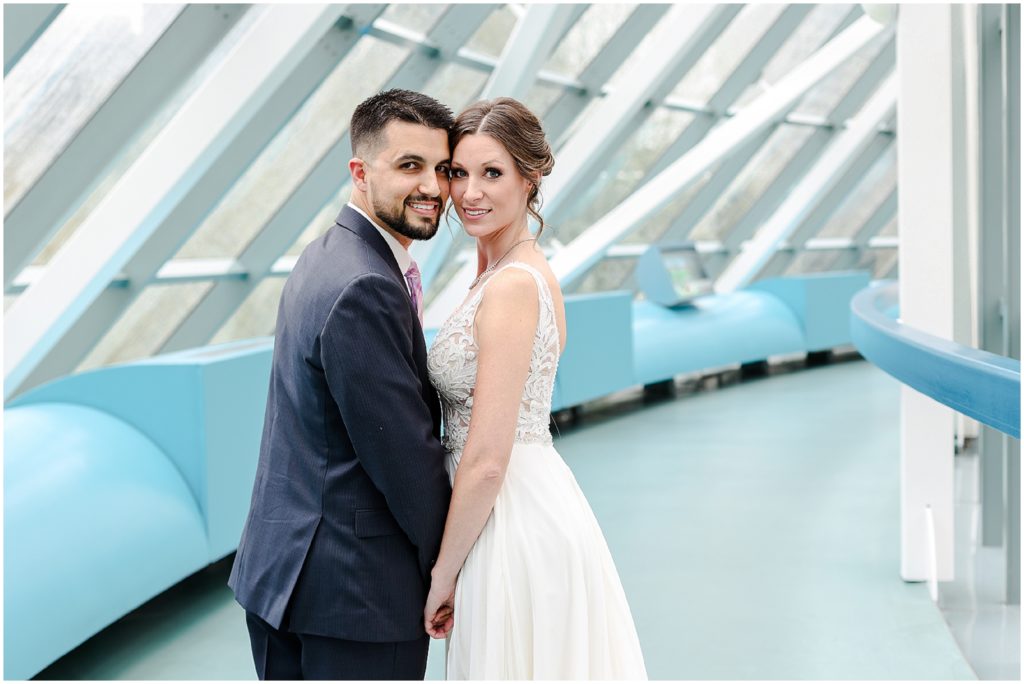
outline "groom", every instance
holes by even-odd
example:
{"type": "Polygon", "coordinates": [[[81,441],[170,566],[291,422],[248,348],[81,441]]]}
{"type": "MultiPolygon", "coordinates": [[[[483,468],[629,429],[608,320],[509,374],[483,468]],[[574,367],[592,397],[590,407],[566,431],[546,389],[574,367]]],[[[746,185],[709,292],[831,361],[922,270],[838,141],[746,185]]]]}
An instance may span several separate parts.
{"type": "Polygon", "coordinates": [[[352,196],[333,226],[304,250],[285,285],[280,301],[264,429],[250,511],[228,583],[244,608],[259,679],[423,679],[429,644],[422,620],[431,569],[439,548],[451,493],[439,437],[440,408],[427,374],[419,271],[406,250],[413,240],[432,238],[448,195],[448,131],[454,123],[450,110],[428,96],[396,89],[375,95],[357,106],[350,123],[352,196]]]}

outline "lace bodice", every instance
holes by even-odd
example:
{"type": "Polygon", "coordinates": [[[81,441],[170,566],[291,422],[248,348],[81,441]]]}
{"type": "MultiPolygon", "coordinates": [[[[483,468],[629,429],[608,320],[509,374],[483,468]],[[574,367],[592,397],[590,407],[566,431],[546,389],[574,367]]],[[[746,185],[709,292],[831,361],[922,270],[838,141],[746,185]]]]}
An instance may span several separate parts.
{"type": "Polygon", "coordinates": [[[445,447],[458,459],[467,441],[476,383],[478,347],[473,334],[474,320],[488,283],[501,271],[513,267],[525,270],[535,278],[539,297],[539,317],[533,343],[530,367],[522,398],[516,427],[515,442],[551,444],[549,425],[552,396],[559,355],[559,335],[551,293],[543,276],[533,267],[520,262],[512,262],[495,271],[476,292],[458,307],[439,329],[428,353],[428,368],[431,380],[438,391],[441,399],[445,433],[445,447]]]}

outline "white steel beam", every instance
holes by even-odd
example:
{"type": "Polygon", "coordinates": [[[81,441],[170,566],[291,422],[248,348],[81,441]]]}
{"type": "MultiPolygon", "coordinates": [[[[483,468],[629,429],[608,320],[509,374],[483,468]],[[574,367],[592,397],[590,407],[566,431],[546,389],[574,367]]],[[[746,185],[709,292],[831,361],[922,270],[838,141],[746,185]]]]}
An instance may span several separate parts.
{"type": "Polygon", "coordinates": [[[879,124],[895,111],[898,83],[893,75],[880,88],[851,125],[833,140],[830,146],[754,237],[749,247],[735,258],[715,282],[716,292],[731,292],[748,285],[772,256],[777,245],[790,237],[808,216],[812,209],[837,186],[854,163],[876,139],[879,124]]]}
{"type": "Polygon", "coordinates": [[[605,98],[572,135],[559,152],[558,162],[543,187],[545,216],[555,222],[582,186],[591,182],[592,171],[602,165],[606,157],[614,153],[652,111],[651,102],[657,103],[664,99],[739,11],[739,5],[718,5],[708,10],[701,21],[695,23],[692,18],[695,8],[687,5],[673,5],[655,28],[650,43],[645,43],[646,53],[634,63],[630,72],[622,75],[614,96],[605,98]]]}
{"type": "MultiPolygon", "coordinates": [[[[736,252],[740,244],[749,239],[757,229],[778,207],[798,180],[802,177],[824,150],[832,137],[831,130],[818,130],[807,139],[801,148],[730,231],[722,239],[729,252],[736,252]]],[[[895,60],[895,42],[891,38],[830,114],[829,119],[837,127],[843,125],[852,114],[860,109],[869,96],[875,91],[883,78],[892,72],[895,60]]]]}
{"type": "Polygon", "coordinates": [[[16,300],[6,314],[4,361],[5,399],[13,394],[93,302],[102,295],[109,281],[124,268],[158,229],[181,197],[192,191],[226,148],[240,137],[273,94],[343,13],[342,6],[273,6],[253,26],[208,80],[201,85],[51,261],[46,274],[16,300]]]}
{"type": "Polygon", "coordinates": [[[564,285],[573,282],[599,261],[607,248],[626,236],[671,201],[674,196],[694,182],[709,168],[732,154],[746,142],[777,123],[799,97],[837,68],[881,32],[883,28],[865,16],[816,52],[743,111],[713,130],[689,152],[617,206],[587,231],[575,239],[551,260],[552,267],[564,285]]]}
{"type": "Polygon", "coordinates": [[[586,9],[588,5],[550,4],[531,4],[518,21],[502,52],[497,65],[484,89],[484,100],[502,96],[513,97],[522,97],[532,86],[541,67],[546,61],[557,43],[574,22],[586,9]]]}
{"type": "Polygon", "coordinates": [[[65,4],[5,4],[3,9],[4,71],[5,76],[30,48],[63,9],[65,4]]]}
{"type": "MultiPolygon", "coordinates": [[[[350,136],[347,130],[313,168],[292,194],[262,228],[237,259],[248,276],[245,280],[224,281],[216,283],[161,347],[162,353],[206,344],[223,324],[265,277],[272,273],[279,258],[295,241],[320,209],[335,197],[347,179],[345,169],[351,154],[350,136]]],[[[434,50],[412,52],[396,70],[380,90],[395,88],[420,89],[444,63],[448,53],[470,38],[494,9],[494,5],[466,4],[451,6],[430,31],[427,37],[434,50]]],[[[442,227],[437,236],[447,233],[442,227]]]]}
{"type": "MultiPolygon", "coordinates": [[[[726,112],[747,88],[757,80],[766,64],[798,27],[812,8],[811,4],[788,5],[758,40],[747,52],[739,63],[709,99],[704,107],[713,112],[726,112]]],[[[719,117],[700,116],[694,119],[645,174],[642,183],[655,176],[687,151],[718,123],[719,117]]]]}
{"type": "MultiPolygon", "coordinates": [[[[692,21],[693,6],[674,5],[656,25],[654,41],[645,45],[646,53],[621,80],[622,85],[613,96],[604,98],[599,106],[560,149],[555,169],[543,185],[544,215],[551,221],[557,221],[559,213],[568,207],[568,200],[583,183],[588,182],[589,173],[611,155],[650,113],[649,102],[663,100],[679,80],[692,66],[738,12],[740,8],[735,5],[715,6],[707,11],[702,21],[692,21]]],[[[463,265],[434,299],[425,313],[425,325],[429,328],[440,324],[450,311],[461,301],[477,267],[471,260],[463,265]]]]}
{"type": "Polygon", "coordinates": [[[558,98],[543,117],[543,124],[547,138],[555,149],[559,149],[564,141],[563,136],[577,117],[595,97],[600,96],[607,81],[669,9],[669,4],[639,4],[620,26],[600,51],[582,71],[578,77],[583,89],[579,91],[567,91],[558,98]]]}
{"type": "Polygon", "coordinates": [[[769,258],[751,280],[755,280],[781,275],[794,260],[804,244],[813,238],[824,226],[844,201],[855,189],[864,177],[890,146],[892,138],[885,136],[876,135],[872,136],[866,146],[855,154],[848,162],[848,166],[843,170],[826,192],[815,199],[812,206],[805,207],[804,217],[791,233],[786,237],[786,241],[791,244],[793,250],[775,259],[769,258]]]}
{"type": "Polygon", "coordinates": [[[187,5],[96,112],[82,127],[65,148],[4,218],[4,282],[5,288],[36,255],[85,200],[103,177],[105,172],[148,125],[154,113],[163,107],[248,9],[247,5],[187,5]]]}
{"type": "Polygon", "coordinates": [[[208,168],[200,180],[174,202],[170,212],[139,248],[113,283],[117,286],[105,289],[77,318],[69,329],[52,348],[22,385],[25,389],[73,370],[149,283],[160,280],[160,271],[169,257],[174,254],[241,175],[251,162],[359,39],[365,26],[384,10],[385,5],[354,5],[331,29],[326,32],[253,117],[247,125],[208,168]]]}

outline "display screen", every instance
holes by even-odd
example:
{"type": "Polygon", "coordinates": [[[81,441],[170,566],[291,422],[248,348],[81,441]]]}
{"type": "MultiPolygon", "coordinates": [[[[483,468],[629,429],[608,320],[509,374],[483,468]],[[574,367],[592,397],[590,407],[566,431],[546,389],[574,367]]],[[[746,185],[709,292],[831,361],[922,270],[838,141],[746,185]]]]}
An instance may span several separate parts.
{"type": "Polygon", "coordinates": [[[712,289],[712,283],[706,276],[702,267],[699,254],[692,248],[676,250],[662,250],[662,262],[669,274],[676,293],[681,297],[689,298],[700,295],[710,293],[712,289]]]}

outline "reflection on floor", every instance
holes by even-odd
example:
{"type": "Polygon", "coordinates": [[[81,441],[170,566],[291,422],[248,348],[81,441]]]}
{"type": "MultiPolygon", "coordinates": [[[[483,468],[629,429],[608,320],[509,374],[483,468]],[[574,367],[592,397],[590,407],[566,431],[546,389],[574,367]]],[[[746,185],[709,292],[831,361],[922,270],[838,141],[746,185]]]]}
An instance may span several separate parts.
{"type": "MultiPolygon", "coordinates": [[[[923,584],[902,583],[898,573],[898,385],[865,362],[852,361],[718,387],[717,379],[679,381],[682,391],[676,399],[645,402],[638,390],[589,409],[578,426],[563,429],[555,444],[577,476],[605,532],[632,607],[652,679],[971,679],[975,676],[923,584]]],[[[80,679],[250,679],[254,677],[242,613],[225,586],[230,558],[199,573],[126,617],[44,671],[41,678],[80,679]]],[[[443,644],[433,642],[427,677],[444,678],[443,644]]]]}
{"type": "Polygon", "coordinates": [[[956,528],[956,536],[954,581],[939,584],[939,604],[957,642],[980,679],[1020,681],[1020,605],[1005,605],[1005,557],[1003,548],[981,546],[980,539],[979,459],[975,445],[955,458],[956,484],[954,521],[956,528]]]}

